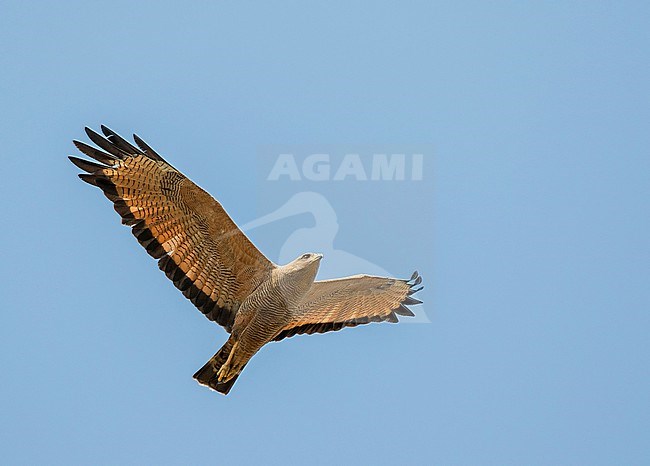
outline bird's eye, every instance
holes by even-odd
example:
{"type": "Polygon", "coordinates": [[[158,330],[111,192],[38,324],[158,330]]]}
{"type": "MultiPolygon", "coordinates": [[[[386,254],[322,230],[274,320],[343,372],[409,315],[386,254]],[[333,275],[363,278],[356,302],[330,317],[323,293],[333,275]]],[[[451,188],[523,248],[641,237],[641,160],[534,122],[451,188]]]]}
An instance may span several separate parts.
{"type": "Polygon", "coordinates": [[[312,255],[308,254],[304,254],[302,257],[302,259],[307,259],[312,255]]]}

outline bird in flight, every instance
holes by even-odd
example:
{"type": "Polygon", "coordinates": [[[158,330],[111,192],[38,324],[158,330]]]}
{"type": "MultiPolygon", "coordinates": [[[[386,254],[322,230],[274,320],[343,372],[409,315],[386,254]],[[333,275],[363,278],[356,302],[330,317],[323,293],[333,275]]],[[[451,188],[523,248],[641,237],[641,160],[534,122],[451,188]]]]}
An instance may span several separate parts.
{"type": "Polygon", "coordinates": [[[314,281],[323,255],[315,253],[305,253],[286,265],[276,265],[261,253],[237,226],[218,202],[167,162],[136,135],[132,135],[137,147],[102,125],[104,137],[86,127],[86,134],[98,148],[75,140],[74,144],[81,152],[99,163],[71,156],[70,161],[86,173],[78,175],[84,181],[101,189],[139,242],[153,258],[158,260],[158,266],[174,284],[208,319],[222,325],[230,335],[223,347],[193,376],[198,382],[226,395],[248,362],[265,344],[299,334],[325,333],[372,322],[398,322],[398,316],[415,316],[407,306],[422,302],[412,297],[423,279],[415,271],[409,280],[363,275],[328,280],[314,281]]]}

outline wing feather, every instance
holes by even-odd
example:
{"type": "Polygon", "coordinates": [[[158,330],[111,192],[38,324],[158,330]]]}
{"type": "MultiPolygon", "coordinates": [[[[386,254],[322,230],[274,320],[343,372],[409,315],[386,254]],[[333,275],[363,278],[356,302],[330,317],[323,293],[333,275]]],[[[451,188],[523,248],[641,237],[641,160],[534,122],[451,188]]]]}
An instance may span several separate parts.
{"type": "Polygon", "coordinates": [[[159,267],[183,294],[210,319],[225,327],[230,332],[238,309],[244,299],[262,282],[268,278],[275,265],[264,256],[240,230],[217,201],[168,163],[142,140],[134,136],[137,148],[103,125],[104,138],[86,127],[87,135],[102,151],[79,141],[73,142],[81,152],[105,165],[70,157],[72,162],[87,173],[79,175],[82,180],[100,188],[113,203],[124,224],[131,226],[133,234],[150,255],[158,260],[159,267]]]}
{"type": "Polygon", "coordinates": [[[421,277],[415,272],[410,280],[360,275],[333,280],[315,281],[296,310],[292,321],[274,338],[275,342],[297,334],[309,334],[340,330],[345,327],[351,327],[372,322],[388,321],[394,323],[398,322],[398,316],[415,316],[407,305],[422,303],[411,296],[414,292],[413,287],[421,282],[421,277]]]}

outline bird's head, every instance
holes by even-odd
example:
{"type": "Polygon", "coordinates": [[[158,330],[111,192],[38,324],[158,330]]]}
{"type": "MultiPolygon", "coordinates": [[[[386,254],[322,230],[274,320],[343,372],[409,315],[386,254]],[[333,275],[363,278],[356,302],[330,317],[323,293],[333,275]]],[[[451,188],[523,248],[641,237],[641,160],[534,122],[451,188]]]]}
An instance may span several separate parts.
{"type": "Polygon", "coordinates": [[[300,256],[293,261],[293,263],[304,264],[304,265],[312,263],[316,263],[318,264],[323,257],[323,254],[317,253],[305,253],[300,256]]]}
{"type": "Polygon", "coordinates": [[[302,283],[307,287],[311,286],[316,276],[323,255],[316,253],[305,253],[293,260],[293,261],[282,267],[283,273],[293,281],[297,283],[302,283]]]}

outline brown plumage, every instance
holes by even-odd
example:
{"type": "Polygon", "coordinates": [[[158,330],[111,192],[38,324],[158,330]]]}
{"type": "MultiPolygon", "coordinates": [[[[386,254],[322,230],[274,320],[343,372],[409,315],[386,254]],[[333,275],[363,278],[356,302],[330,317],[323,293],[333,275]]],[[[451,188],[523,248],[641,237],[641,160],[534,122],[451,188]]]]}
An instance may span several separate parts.
{"type": "Polygon", "coordinates": [[[268,260],[239,229],[217,201],[173,167],[138,137],[134,135],[137,148],[103,125],[104,138],[86,127],[88,136],[102,151],[77,140],[73,142],[81,152],[101,163],[70,157],[71,161],[86,173],[79,175],[82,180],[100,188],[113,203],[124,224],[131,226],[134,235],[179,290],[209,319],[221,325],[231,334],[225,344],[194,376],[197,381],[226,395],[250,358],[265,344],[298,334],[321,333],[372,322],[398,322],[397,315],[411,316],[415,315],[405,306],[421,302],[411,297],[421,282],[417,272],[408,280],[360,275],[332,280],[314,281],[322,255],[308,252],[287,265],[279,266],[268,260]]]}

